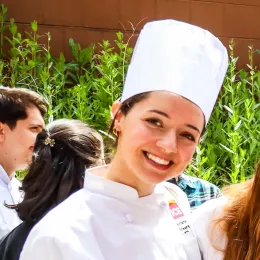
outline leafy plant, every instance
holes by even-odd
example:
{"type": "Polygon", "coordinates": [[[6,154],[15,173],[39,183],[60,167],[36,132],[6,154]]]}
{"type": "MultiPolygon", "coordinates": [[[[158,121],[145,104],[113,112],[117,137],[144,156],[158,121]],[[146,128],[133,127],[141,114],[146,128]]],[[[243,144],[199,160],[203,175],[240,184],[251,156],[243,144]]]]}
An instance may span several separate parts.
{"type": "MultiPolygon", "coordinates": [[[[14,19],[7,20],[7,7],[0,5],[0,48],[1,52],[0,69],[0,84],[15,87],[26,87],[42,94],[48,101],[50,105],[47,117],[49,121],[60,118],[71,118],[83,120],[95,128],[105,133],[108,129],[110,121],[110,105],[120,97],[126,73],[132,52],[129,43],[130,38],[134,36],[135,32],[133,25],[133,34],[126,40],[121,32],[117,33],[115,41],[111,43],[106,40],[96,46],[82,47],[72,39],[68,40],[73,59],[67,62],[62,52],[57,58],[51,54],[51,34],[38,35],[37,21],[31,23],[30,32],[20,33],[14,19]],[[9,52],[4,54],[4,44],[8,44],[9,52]]],[[[260,158],[260,131],[259,127],[260,117],[259,91],[260,79],[260,71],[254,66],[253,57],[254,51],[253,47],[249,47],[249,62],[247,68],[238,70],[236,65],[238,58],[234,57],[234,44],[232,41],[229,46],[230,52],[230,60],[229,69],[224,84],[205,133],[196,151],[193,161],[186,170],[187,174],[195,175],[221,186],[230,183],[237,183],[251,177],[256,160],[260,158]]]]}
{"type": "Polygon", "coordinates": [[[193,163],[187,170],[187,174],[194,174],[220,185],[231,183],[237,183],[245,180],[253,173],[253,169],[256,162],[260,157],[260,141],[259,137],[260,131],[260,114],[259,93],[260,73],[254,65],[253,60],[254,49],[250,45],[248,55],[249,59],[248,70],[242,69],[238,71],[236,65],[238,58],[234,57],[234,44],[232,41],[230,45],[230,60],[229,69],[222,89],[218,101],[215,106],[205,134],[195,156],[193,163]]]}

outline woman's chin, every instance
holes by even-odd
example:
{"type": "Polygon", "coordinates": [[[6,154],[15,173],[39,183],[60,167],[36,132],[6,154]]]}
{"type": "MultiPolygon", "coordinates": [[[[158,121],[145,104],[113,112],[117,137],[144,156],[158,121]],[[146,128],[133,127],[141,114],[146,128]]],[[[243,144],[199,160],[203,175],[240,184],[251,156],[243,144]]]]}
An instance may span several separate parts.
{"type": "Polygon", "coordinates": [[[145,183],[148,183],[152,185],[156,185],[169,179],[169,176],[166,174],[158,173],[154,173],[151,171],[145,174],[144,172],[140,177],[145,183]]]}

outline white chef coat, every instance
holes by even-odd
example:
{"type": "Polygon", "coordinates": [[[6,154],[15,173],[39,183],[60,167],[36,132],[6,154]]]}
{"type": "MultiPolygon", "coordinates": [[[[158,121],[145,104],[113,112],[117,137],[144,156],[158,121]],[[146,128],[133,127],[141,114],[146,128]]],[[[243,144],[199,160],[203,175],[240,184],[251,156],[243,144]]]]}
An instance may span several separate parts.
{"type": "Polygon", "coordinates": [[[227,198],[223,196],[223,197],[208,201],[198,208],[191,216],[191,221],[192,228],[198,239],[200,250],[204,260],[223,260],[223,253],[219,251],[224,249],[226,244],[226,237],[215,225],[215,220],[220,218],[223,214],[224,208],[228,202],[227,198]],[[221,250],[217,250],[217,248],[221,250]]]}
{"type": "Polygon", "coordinates": [[[156,189],[161,189],[161,187],[165,187],[167,189],[168,193],[166,191],[165,196],[165,197],[168,201],[173,200],[177,202],[178,204],[178,205],[186,217],[187,217],[191,214],[191,210],[189,201],[187,196],[185,192],[180,188],[176,185],[172,183],[168,182],[164,182],[162,183],[157,185],[155,189],[156,192],[158,190],[156,189]]]}
{"type": "Polygon", "coordinates": [[[10,231],[21,223],[21,221],[17,214],[15,210],[11,209],[8,208],[4,206],[4,203],[11,205],[16,204],[20,201],[21,196],[19,195],[21,194],[19,190],[20,183],[14,176],[10,181],[10,179],[5,171],[1,165],[0,166],[0,239],[10,232],[10,231]]]}
{"type": "Polygon", "coordinates": [[[33,229],[30,233],[27,239],[22,252],[20,256],[20,260],[107,260],[162,260],[166,259],[183,260],[189,259],[194,260],[200,260],[201,258],[196,238],[193,236],[186,236],[181,233],[169,209],[168,200],[169,194],[164,187],[158,187],[153,194],[140,198],[136,190],[128,186],[105,179],[87,172],[85,179],[84,188],[71,196],[47,214],[33,229]]]}

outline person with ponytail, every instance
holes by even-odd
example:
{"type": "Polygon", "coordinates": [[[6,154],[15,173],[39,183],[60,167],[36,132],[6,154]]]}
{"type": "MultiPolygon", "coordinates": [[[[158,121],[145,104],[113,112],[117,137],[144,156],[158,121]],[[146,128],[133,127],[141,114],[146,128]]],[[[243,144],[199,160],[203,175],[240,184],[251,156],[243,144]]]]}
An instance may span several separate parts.
{"type": "Polygon", "coordinates": [[[84,180],[85,170],[90,167],[100,164],[103,154],[103,142],[101,137],[97,132],[81,121],[75,120],[61,119],[50,123],[46,128],[38,134],[34,148],[32,162],[29,168],[28,173],[24,178],[20,189],[24,194],[24,198],[22,202],[15,205],[7,205],[5,206],[17,211],[19,217],[23,222],[4,238],[0,245],[0,260],[18,260],[24,244],[28,235],[35,224],[47,214],[51,209],[55,207],[75,192],[82,188],[84,180]]]}
{"type": "Polygon", "coordinates": [[[224,190],[224,197],[214,200],[208,201],[192,215],[194,231],[197,235],[200,248],[203,255],[203,260],[260,260],[260,208],[259,204],[260,192],[260,161],[259,161],[253,178],[240,184],[232,185],[224,190]]]}

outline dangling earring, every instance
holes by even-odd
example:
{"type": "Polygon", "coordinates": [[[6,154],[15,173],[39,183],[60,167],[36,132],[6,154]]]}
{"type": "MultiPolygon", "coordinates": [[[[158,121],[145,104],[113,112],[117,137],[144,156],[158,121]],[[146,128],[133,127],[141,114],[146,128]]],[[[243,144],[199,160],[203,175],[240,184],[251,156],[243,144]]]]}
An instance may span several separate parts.
{"type": "Polygon", "coordinates": [[[116,131],[116,127],[114,127],[113,129],[113,133],[117,138],[119,134],[117,130],[116,131]]]}
{"type": "Polygon", "coordinates": [[[4,137],[2,138],[4,139],[1,138],[1,141],[5,141],[6,135],[5,137],[4,131],[5,130],[1,128],[0,131],[0,137],[4,137]]]}

